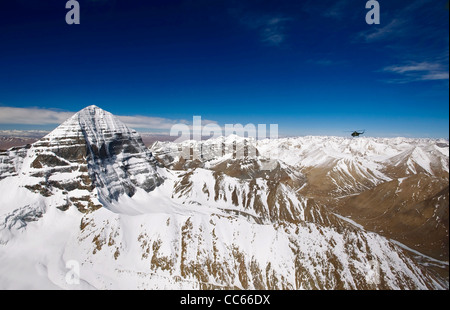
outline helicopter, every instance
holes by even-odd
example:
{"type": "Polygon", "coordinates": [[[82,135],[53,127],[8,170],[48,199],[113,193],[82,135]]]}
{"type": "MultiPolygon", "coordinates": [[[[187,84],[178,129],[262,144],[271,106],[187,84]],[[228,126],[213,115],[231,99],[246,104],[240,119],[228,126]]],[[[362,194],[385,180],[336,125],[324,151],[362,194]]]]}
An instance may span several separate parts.
{"type": "Polygon", "coordinates": [[[356,137],[360,136],[360,135],[365,133],[365,130],[360,131],[362,132],[357,131],[353,131],[351,134],[352,137],[356,137]]]}

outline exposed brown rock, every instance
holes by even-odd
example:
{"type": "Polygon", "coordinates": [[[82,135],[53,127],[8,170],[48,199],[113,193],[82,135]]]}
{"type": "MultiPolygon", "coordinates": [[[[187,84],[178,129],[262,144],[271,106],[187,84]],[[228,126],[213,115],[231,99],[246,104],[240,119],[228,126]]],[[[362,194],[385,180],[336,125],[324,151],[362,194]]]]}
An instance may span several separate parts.
{"type": "Polygon", "coordinates": [[[449,223],[449,190],[448,181],[422,174],[416,174],[401,181],[395,180],[381,184],[358,195],[342,199],[336,207],[336,211],[351,218],[368,229],[399,241],[420,252],[440,260],[448,260],[449,250],[449,239],[448,235],[449,223]]]}

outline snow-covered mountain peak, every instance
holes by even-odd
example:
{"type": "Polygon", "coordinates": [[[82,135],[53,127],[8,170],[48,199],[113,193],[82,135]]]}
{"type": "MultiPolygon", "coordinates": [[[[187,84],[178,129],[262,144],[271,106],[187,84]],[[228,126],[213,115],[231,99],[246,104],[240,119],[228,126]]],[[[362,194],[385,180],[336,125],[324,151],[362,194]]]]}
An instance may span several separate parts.
{"type": "Polygon", "coordinates": [[[157,171],[157,163],[152,154],[145,146],[139,134],[127,126],[112,114],[94,105],[87,107],[76,113],[50,133],[21,153],[21,157],[15,158],[13,163],[4,169],[8,169],[12,175],[23,174],[31,177],[22,179],[24,187],[48,197],[63,195],[64,206],[57,205],[64,209],[75,204],[79,210],[84,212],[92,209],[92,206],[100,206],[99,202],[105,207],[125,194],[132,197],[139,187],[149,193],[164,181],[157,171]]]}
{"type": "Polygon", "coordinates": [[[79,122],[82,127],[83,125],[85,129],[100,130],[107,130],[117,132],[121,132],[126,133],[135,131],[130,129],[116,117],[112,114],[94,105],[91,105],[77,113],[79,122]]]}
{"type": "Polygon", "coordinates": [[[136,131],[131,129],[112,114],[94,105],[92,105],[83,109],[76,113],[71,117],[46,136],[48,138],[58,138],[65,137],[76,132],[82,132],[91,142],[104,141],[110,138],[114,138],[114,135],[123,135],[128,136],[131,138],[140,139],[140,138],[136,131]]]}

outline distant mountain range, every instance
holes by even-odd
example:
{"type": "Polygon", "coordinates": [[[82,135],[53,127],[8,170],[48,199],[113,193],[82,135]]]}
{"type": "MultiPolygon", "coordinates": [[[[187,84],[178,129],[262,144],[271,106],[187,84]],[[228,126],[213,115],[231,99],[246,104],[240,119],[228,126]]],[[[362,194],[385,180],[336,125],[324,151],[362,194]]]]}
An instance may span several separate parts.
{"type": "Polygon", "coordinates": [[[113,115],[95,106],[89,106],[34,143],[0,151],[0,288],[131,289],[448,289],[449,144],[447,140],[397,138],[393,139],[372,138],[306,137],[256,140],[232,135],[204,141],[154,142],[149,149],[139,134],[125,125],[113,115]],[[68,281],[68,263],[77,265],[74,276],[78,281],[68,281]]]}

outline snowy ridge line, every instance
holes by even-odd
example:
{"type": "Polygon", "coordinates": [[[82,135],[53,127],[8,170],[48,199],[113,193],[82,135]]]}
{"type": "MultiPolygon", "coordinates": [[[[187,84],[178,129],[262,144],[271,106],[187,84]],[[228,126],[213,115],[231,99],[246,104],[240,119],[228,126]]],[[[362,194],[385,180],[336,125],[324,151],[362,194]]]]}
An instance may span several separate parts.
{"type": "MultiPolygon", "coordinates": [[[[416,165],[429,174],[433,174],[433,165],[441,166],[448,174],[448,165],[449,151],[448,142],[444,143],[442,139],[387,138],[375,138],[361,137],[356,139],[352,138],[319,136],[313,136],[290,138],[267,139],[254,141],[248,138],[233,136],[223,137],[201,141],[191,140],[178,143],[166,141],[162,143],[155,143],[149,148],[157,154],[164,155],[180,156],[177,152],[179,148],[189,145],[201,151],[203,145],[208,149],[209,145],[220,145],[225,141],[234,139],[238,143],[245,141],[246,145],[256,147],[259,152],[261,158],[269,158],[279,160],[291,166],[300,168],[324,166],[334,166],[346,170],[352,167],[360,174],[365,174],[376,183],[382,181],[390,180],[391,178],[383,172],[385,166],[392,165],[392,160],[396,165],[406,161],[405,169],[412,173],[416,173],[416,165]],[[346,164],[341,160],[349,160],[346,164]],[[340,167],[335,161],[341,162],[340,167]],[[273,152],[276,148],[277,152],[273,152]]],[[[221,157],[213,159],[217,161],[221,157]]],[[[227,152],[226,156],[231,156],[227,152]]]]}
{"type": "Polygon", "coordinates": [[[448,266],[449,266],[449,262],[447,261],[438,260],[429,256],[426,255],[416,250],[412,249],[408,247],[402,243],[396,240],[392,239],[390,239],[391,242],[406,250],[422,257],[426,258],[426,259],[436,263],[441,264],[448,266]]]}
{"type": "Polygon", "coordinates": [[[347,222],[356,227],[364,231],[366,231],[364,227],[363,226],[359,224],[347,217],[342,216],[336,213],[332,213],[332,214],[340,219],[345,221],[346,222],[347,222]]]}

